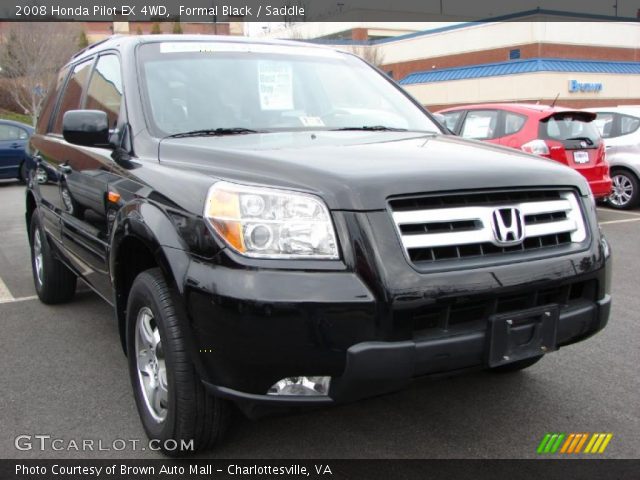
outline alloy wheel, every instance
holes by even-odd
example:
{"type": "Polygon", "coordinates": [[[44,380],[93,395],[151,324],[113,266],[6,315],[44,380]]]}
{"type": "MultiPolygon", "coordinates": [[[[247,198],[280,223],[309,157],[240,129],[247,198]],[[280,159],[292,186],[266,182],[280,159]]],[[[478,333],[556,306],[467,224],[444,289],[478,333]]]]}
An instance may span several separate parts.
{"type": "Polygon", "coordinates": [[[612,177],[613,183],[612,192],[609,197],[609,202],[616,207],[623,207],[629,203],[633,196],[634,192],[634,187],[632,182],[625,174],[617,174],[612,177]]]}
{"type": "Polygon", "coordinates": [[[36,229],[34,234],[33,245],[34,267],[35,265],[36,278],[39,285],[41,286],[43,285],[44,271],[44,264],[42,248],[42,243],[40,231],[36,229]]]}
{"type": "Polygon", "coordinates": [[[152,309],[144,307],[138,312],[135,331],[135,351],[139,385],[142,393],[147,410],[156,422],[160,423],[166,418],[169,398],[166,365],[159,330],[152,309]]]}

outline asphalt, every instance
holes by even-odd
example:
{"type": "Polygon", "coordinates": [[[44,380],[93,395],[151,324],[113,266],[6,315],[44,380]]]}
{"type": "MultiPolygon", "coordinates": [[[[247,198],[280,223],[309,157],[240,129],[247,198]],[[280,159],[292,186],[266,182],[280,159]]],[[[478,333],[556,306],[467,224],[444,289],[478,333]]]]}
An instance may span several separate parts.
{"type": "MultiPolygon", "coordinates": [[[[614,434],[603,458],[638,458],[640,451],[640,348],[640,297],[638,293],[640,212],[616,212],[600,208],[598,217],[614,251],[613,308],[609,327],[591,339],[550,354],[530,369],[513,375],[497,375],[481,372],[435,381],[417,381],[404,391],[343,406],[266,418],[254,422],[237,415],[225,443],[207,456],[230,458],[533,458],[542,436],[548,432],[609,432],[614,434]]],[[[65,440],[63,445],[88,439],[111,448],[117,439],[146,441],[134,404],[125,361],[118,339],[114,317],[109,306],[84,287],[71,304],[52,307],[41,304],[34,296],[24,219],[24,187],[12,182],[3,182],[0,191],[0,458],[153,458],[161,455],[148,450],[56,451],[16,450],[14,440],[19,435],[47,435],[65,440]]]]}

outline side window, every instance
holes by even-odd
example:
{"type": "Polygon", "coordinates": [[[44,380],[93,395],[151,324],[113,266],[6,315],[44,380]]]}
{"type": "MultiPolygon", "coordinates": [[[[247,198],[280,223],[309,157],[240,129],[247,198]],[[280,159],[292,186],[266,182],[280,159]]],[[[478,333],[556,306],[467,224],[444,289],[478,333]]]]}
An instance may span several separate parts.
{"type": "Polygon", "coordinates": [[[499,111],[495,110],[469,110],[465,119],[461,134],[461,137],[482,140],[495,139],[498,134],[498,129],[499,111]]]}
{"type": "Polygon", "coordinates": [[[75,110],[81,107],[81,101],[86,82],[90,72],[93,58],[75,66],[73,70],[71,76],[68,81],[64,92],[60,101],[55,121],[51,131],[58,134],[62,134],[62,121],[64,113],[70,110],[75,110]]]}
{"type": "Polygon", "coordinates": [[[0,141],[8,141],[27,140],[28,136],[26,131],[18,127],[4,124],[0,124],[0,141]]]}
{"type": "Polygon", "coordinates": [[[120,66],[120,61],[116,55],[111,54],[100,57],[91,78],[88,89],[86,104],[85,108],[91,110],[101,110],[107,113],[110,127],[114,129],[117,124],[121,106],[123,93],[120,66]]]}
{"type": "Polygon", "coordinates": [[[600,132],[603,138],[610,138],[615,135],[613,130],[614,122],[614,114],[609,112],[599,112],[594,122],[596,126],[600,132]]]}
{"type": "Polygon", "coordinates": [[[639,129],[640,125],[640,118],[628,115],[620,115],[620,135],[627,135],[633,133],[639,129]]]}
{"type": "Polygon", "coordinates": [[[516,133],[520,131],[523,127],[526,122],[527,117],[523,115],[518,114],[511,112],[505,112],[505,127],[504,135],[511,135],[516,133]]]}
{"type": "Polygon", "coordinates": [[[460,118],[463,113],[462,109],[461,111],[444,112],[443,115],[445,119],[445,124],[448,129],[454,131],[460,118]]]}
{"type": "Polygon", "coordinates": [[[37,133],[42,134],[46,133],[50,122],[51,116],[55,109],[57,99],[62,88],[68,72],[68,68],[64,68],[59,74],[57,78],[50,87],[48,95],[43,104],[37,123],[37,133]]]}

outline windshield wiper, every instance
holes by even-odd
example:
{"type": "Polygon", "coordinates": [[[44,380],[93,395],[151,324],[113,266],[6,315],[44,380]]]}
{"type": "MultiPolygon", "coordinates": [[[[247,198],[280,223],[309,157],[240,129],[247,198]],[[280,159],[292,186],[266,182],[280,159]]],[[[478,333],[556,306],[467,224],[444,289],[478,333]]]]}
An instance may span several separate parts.
{"type": "Polygon", "coordinates": [[[398,128],[380,125],[371,125],[373,126],[346,127],[331,129],[333,131],[409,131],[403,128],[398,128]]]}
{"type": "Polygon", "coordinates": [[[190,131],[173,134],[168,136],[167,138],[180,138],[187,137],[210,136],[216,136],[235,135],[255,133],[264,133],[264,131],[255,130],[239,127],[235,127],[233,128],[226,128],[204,129],[190,131]]]}
{"type": "Polygon", "coordinates": [[[587,145],[594,145],[594,141],[590,138],[585,136],[575,136],[577,137],[573,137],[565,139],[565,141],[578,140],[585,141],[589,144],[587,145]]]}

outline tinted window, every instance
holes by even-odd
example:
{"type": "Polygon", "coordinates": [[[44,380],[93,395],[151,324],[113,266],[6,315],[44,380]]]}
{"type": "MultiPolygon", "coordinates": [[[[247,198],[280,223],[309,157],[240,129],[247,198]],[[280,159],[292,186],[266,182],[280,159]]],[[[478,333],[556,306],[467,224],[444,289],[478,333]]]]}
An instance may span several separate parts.
{"type": "Polygon", "coordinates": [[[455,132],[455,128],[463,111],[456,111],[454,112],[446,112],[442,113],[445,119],[445,124],[447,128],[455,132]]]}
{"type": "Polygon", "coordinates": [[[640,126],[640,118],[635,117],[627,115],[620,115],[620,135],[625,135],[630,134],[636,131],[640,126]]]}
{"type": "Polygon", "coordinates": [[[10,125],[0,124],[0,141],[8,141],[27,140],[28,136],[27,132],[23,129],[10,125]]]}
{"type": "Polygon", "coordinates": [[[51,116],[53,114],[58,96],[66,78],[68,72],[68,68],[64,68],[59,74],[57,78],[50,87],[48,96],[45,101],[38,119],[37,126],[37,132],[42,134],[47,132],[51,116]]]}
{"type": "Polygon", "coordinates": [[[481,140],[492,139],[497,137],[497,130],[499,115],[499,111],[493,110],[476,110],[474,111],[469,111],[465,119],[461,134],[465,138],[469,138],[481,140]]]}
{"type": "Polygon", "coordinates": [[[516,133],[520,131],[526,122],[526,116],[518,114],[511,112],[505,112],[505,130],[504,135],[511,135],[516,133]]]}
{"type": "Polygon", "coordinates": [[[107,113],[110,127],[116,127],[122,101],[122,82],[120,70],[120,61],[116,55],[107,55],[99,58],[98,62],[90,80],[85,108],[91,110],[101,110],[107,113]]]}
{"type": "Polygon", "coordinates": [[[74,68],[65,90],[61,99],[52,132],[62,134],[62,122],[63,116],[66,111],[79,109],[81,105],[82,94],[88,77],[93,60],[92,59],[78,65],[74,68]]]}
{"type": "Polygon", "coordinates": [[[568,113],[558,113],[540,122],[540,138],[559,141],[563,143],[565,147],[579,148],[582,142],[586,143],[588,147],[598,146],[601,137],[597,127],[589,118],[577,112],[570,112],[568,113]]]}

